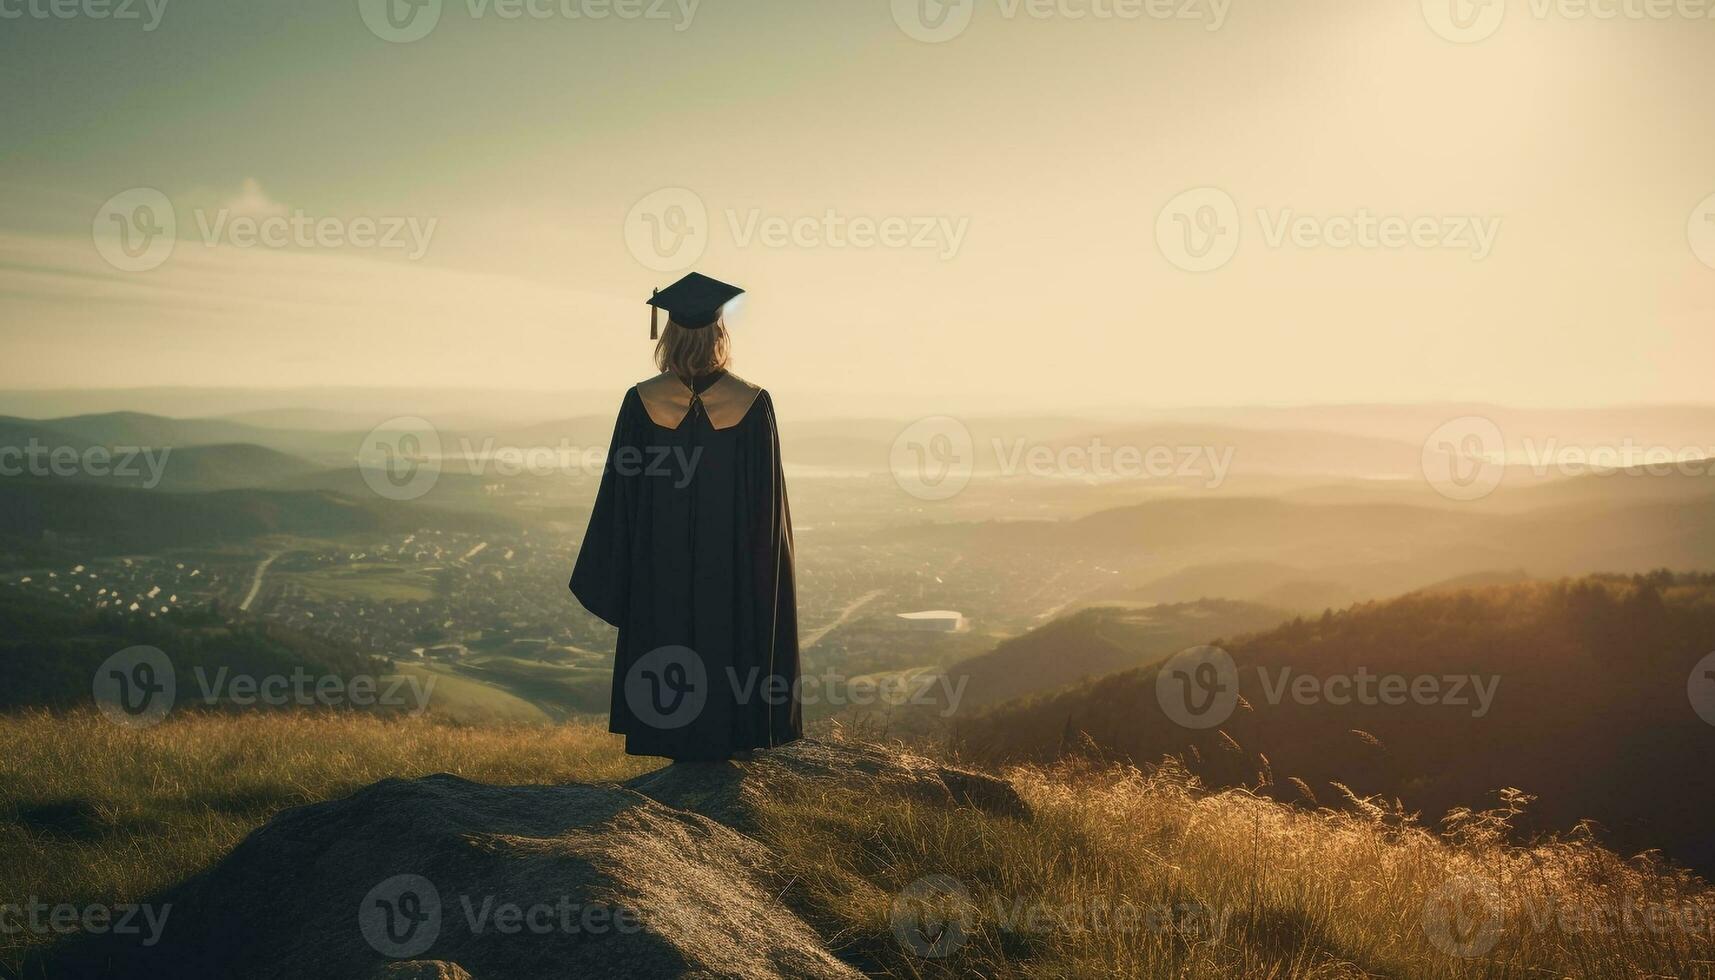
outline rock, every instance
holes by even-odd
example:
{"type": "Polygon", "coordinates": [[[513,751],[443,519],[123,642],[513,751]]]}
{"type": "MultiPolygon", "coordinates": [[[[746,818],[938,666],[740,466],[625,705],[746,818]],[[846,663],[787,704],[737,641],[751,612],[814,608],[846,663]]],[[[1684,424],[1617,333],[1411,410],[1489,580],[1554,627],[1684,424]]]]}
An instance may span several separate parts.
{"type": "Polygon", "coordinates": [[[635,778],[624,785],[676,809],[693,811],[748,834],[756,833],[753,805],[758,796],[779,779],[795,777],[838,784],[866,791],[901,793],[933,805],[974,807],[991,814],[1029,820],[1029,807],[1007,781],[970,771],[944,766],[902,751],[868,744],[803,739],[775,749],[758,752],[751,761],[677,763],[635,778]]]}
{"type": "Polygon", "coordinates": [[[67,945],[39,970],[53,977],[178,978],[194,976],[272,978],[472,977],[481,980],[635,977],[853,978],[862,975],[833,956],[809,927],[773,897],[781,892],[763,845],[701,815],[674,810],[619,786],[491,787],[442,774],[415,780],[385,780],[347,798],[288,810],[247,838],[213,869],[159,898],[171,911],[157,946],[109,935],[67,945]]]}
{"type": "Polygon", "coordinates": [[[676,764],[621,785],[494,787],[448,775],[382,781],[342,799],[287,810],[251,834],[217,865],[146,903],[167,916],[155,943],[112,933],[69,939],[32,958],[22,975],[127,980],[208,976],[276,980],[501,980],[716,977],[858,980],[863,974],[832,954],[812,929],[778,897],[790,891],[756,832],[754,801],[783,779],[801,778],[1025,819],[1029,809],[1007,783],[885,748],[806,739],[742,762],[676,764]]]}
{"type": "Polygon", "coordinates": [[[371,975],[371,980],[474,980],[469,973],[457,965],[439,961],[414,960],[389,964],[380,968],[371,975]]]}

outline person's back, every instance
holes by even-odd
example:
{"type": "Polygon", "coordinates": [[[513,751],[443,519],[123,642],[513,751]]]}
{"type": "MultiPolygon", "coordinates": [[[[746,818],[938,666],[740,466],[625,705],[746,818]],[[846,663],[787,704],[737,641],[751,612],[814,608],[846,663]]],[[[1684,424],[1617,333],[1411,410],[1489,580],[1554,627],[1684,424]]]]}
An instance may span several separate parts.
{"type": "Polygon", "coordinates": [[[671,315],[656,347],[657,375],[630,388],[621,405],[600,489],[569,587],[588,610],[619,629],[609,729],[625,734],[628,753],[684,759],[718,759],[755,748],[772,747],[800,736],[799,671],[791,527],[772,401],[766,391],[728,372],[730,342],[719,308],[739,291],[694,274],[650,301],[671,315]]]}

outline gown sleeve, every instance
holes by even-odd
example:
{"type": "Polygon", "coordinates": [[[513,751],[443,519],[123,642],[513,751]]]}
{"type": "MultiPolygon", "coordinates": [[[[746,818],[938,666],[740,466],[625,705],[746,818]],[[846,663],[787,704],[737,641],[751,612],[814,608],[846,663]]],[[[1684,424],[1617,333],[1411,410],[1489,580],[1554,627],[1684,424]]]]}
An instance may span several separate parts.
{"type": "Polygon", "coordinates": [[[625,449],[637,450],[637,414],[643,410],[637,392],[633,388],[622,402],[590,520],[568,587],[588,611],[614,627],[622,626],[632,563],[631,550],[637,518],[638,481],[641,477],[636,467],[615,467],[615,461],[625,449]]]}
{"type": "MultiPolygon", "coordinates": [[[[795,563],[793,532],[780,451],[778,428],[771,397],[765,390],[759,396],[766,425],[767,452],[756,454],[754,485],[771,488],[767,498],[768,513],[760,514],[756,525],[766,536],[766,541],[759,541],[754,553],[767,565],[758,569],[757,582],[772,583],[772,588],[757,598],[768,606],[766,622],[770,626],[768,674],[779,677],[787,690],[798,691],[801,673],[796,602],[795,563]]],[[[802,736],[802,709],[799,697],[794,696],[779,710],[770,710],[767,725],[767,740],[760,745],[784,744],[802,736]]]]}

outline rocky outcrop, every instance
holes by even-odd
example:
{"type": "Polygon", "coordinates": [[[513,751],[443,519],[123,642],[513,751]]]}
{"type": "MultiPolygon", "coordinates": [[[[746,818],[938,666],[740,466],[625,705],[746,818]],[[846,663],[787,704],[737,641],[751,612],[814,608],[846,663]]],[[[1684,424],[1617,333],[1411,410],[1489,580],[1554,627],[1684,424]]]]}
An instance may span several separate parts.
{"type": "Polygon", "coordinates": [[[900,795],[932,805],[974,807],[993,814],[1028,819],[1028,807],[1010,785],[1003,780],[975,772],[944,766],[911,754],[883,746],[805,739],[757,755],[752,761],[673,765],[636,777],[624,785],[673,808],[695,812],[747,833],[756,831],[754,806],[758,798],[781,778],[797,778],[862,790],[872,794],[900,795]]]}
{"type": "Polygon", "coordinates": [[[621,785],[493,787],[447,775],[379,782],[347,798],[291,809],[257,830],[213,868],[154,900],[167,919],[153,945],[114,933],[61,944],[33,967],[43,976],[138,978],[216,977],[387,980],[498,980],[631,977],[855,978],[862,974],[839,959],[800,917],[777,898],[784,890],[767,847],[754,836],[753,803],[772,781],[788,776],[900,791],[936,805],[967,806],[1024,817],[1026,807],[1004,782],[872,747],[805,741],[737,763],[683,763],[621,785]]]}
{"type": "Polygon", "coordinates": [[[414,960],[392,963],[381,967],[371,975],[371,980],[472,980],[469,973],[457,965],[439,961],[414,960]]]}

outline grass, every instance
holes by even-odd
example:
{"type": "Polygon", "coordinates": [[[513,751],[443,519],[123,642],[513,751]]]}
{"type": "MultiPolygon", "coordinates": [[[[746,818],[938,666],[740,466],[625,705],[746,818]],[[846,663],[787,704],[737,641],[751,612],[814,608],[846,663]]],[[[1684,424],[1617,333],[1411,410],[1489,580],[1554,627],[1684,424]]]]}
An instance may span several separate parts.
{"type": "Polygon", "coordinates": [[[428,697],[428,712],[432,715],[461,724],[536,724],[550,722],[550,716],[541,706],[489,681],[468,676],[455,666],[437,663],[415,663],[396,661],[393,670],[400,674],[416,678],[425,685],[432,679],[434,685],[428,697]]]}
{"type": "MultiPolygon", "coordinates": [[[[1695,878],[1645,859],[1625,861],[1580,838],[1508,846],[1505,829],[1526,801],[1513,794],[1493,813],[1465,814],[1434,832],[1391,809],[1359,801],[1347,813],[1290,807],[1237,791],[1209,794],[1182,771],[1067,765],[1006,773],[1036,813],[1031,822],[922,804],[905,797],[806,782],[780,783],[760,811],[763,833],[777,853],[784,897],[803,911],[837,951],[872,973],[885,976],[1284,978],[1410,977],[1414,978],[1711,977],[1715,972],[1715,896],[1695,878]],[[922,914],[939,908],[947,930],[922,914]]],[[[658,764],[622,755],[620,741],[595,724],[466,728],[424,718],[389,719],[345,713],[190,714],[136,732],[114,726],[92,711],[59,716],[34,711],[0,718],[0,903],[34,899],[50,903],[116,903],[140,899],[217,861],[247,833],[284,807],[343,795],[384,777],[447,772],[495,784],[621,780],[658,764]]],[[[0,933],[0,973],[15,967],[33,936],[0,933]]]]}
{"type": "Polygon", "coordinates": [[[573,714],[605,714],[609,706],[613,673],[610,657],[591,664],[572,664],[540,661],[509,656],[480,654],[460,660],[458,669],[465,675],[506,691],[545,710],[563,716],[573,714]]]}
{"type": "Polygon", "coordinates": [[[307,571],[282,571],[277,573],[282,581],[295,585],[319,599],[340,599],[363,598],[371,601],[426,602],[435,597],[435,583],[433,575],[382,563],[357,563],[330,568],[307,571]]]}
{"type": "MultiPolygon", "coordinates": [[[[0,718],[0,905],[38,900],[49,904],[134,902],[213,864],[256,827],[283,808],[343,796],[385,777],[415,777],[443,771],[494,784],[534,784],[627,779],[660,763],[623,755],[622,741],[597,725],[582,723],[555,726],[459,727],[424,718],[389,719],[357,713],[184,714],[152,728],[127,730],[91,711],[68,714],[29,712],[0,718]]],[[[0,930],[0,971],[18,966],[26,945],[43,937],[0,930]]]]}
{"type": "Polygon", "coordinates": [[[1520,799],[1494,812],[1464,815],[1436,834],[1400,814],[1368,803],[1352,813],[1296,809],[1239,791],[1209,795],[1182,771],[1062,767],[1013,769],[1007,776],[1035,810],[1029,823],[802,783],[781,788],[763,812],[765,831],[780,852],[795,897],[844,956],[886,976],[1286,978],[1710,977],[1715,974],[1715,896],[1699,880],[1649,861],[1625,862],[1587,841],[1562,839],[1519,848],[1502,842],[1520,799]]]}

